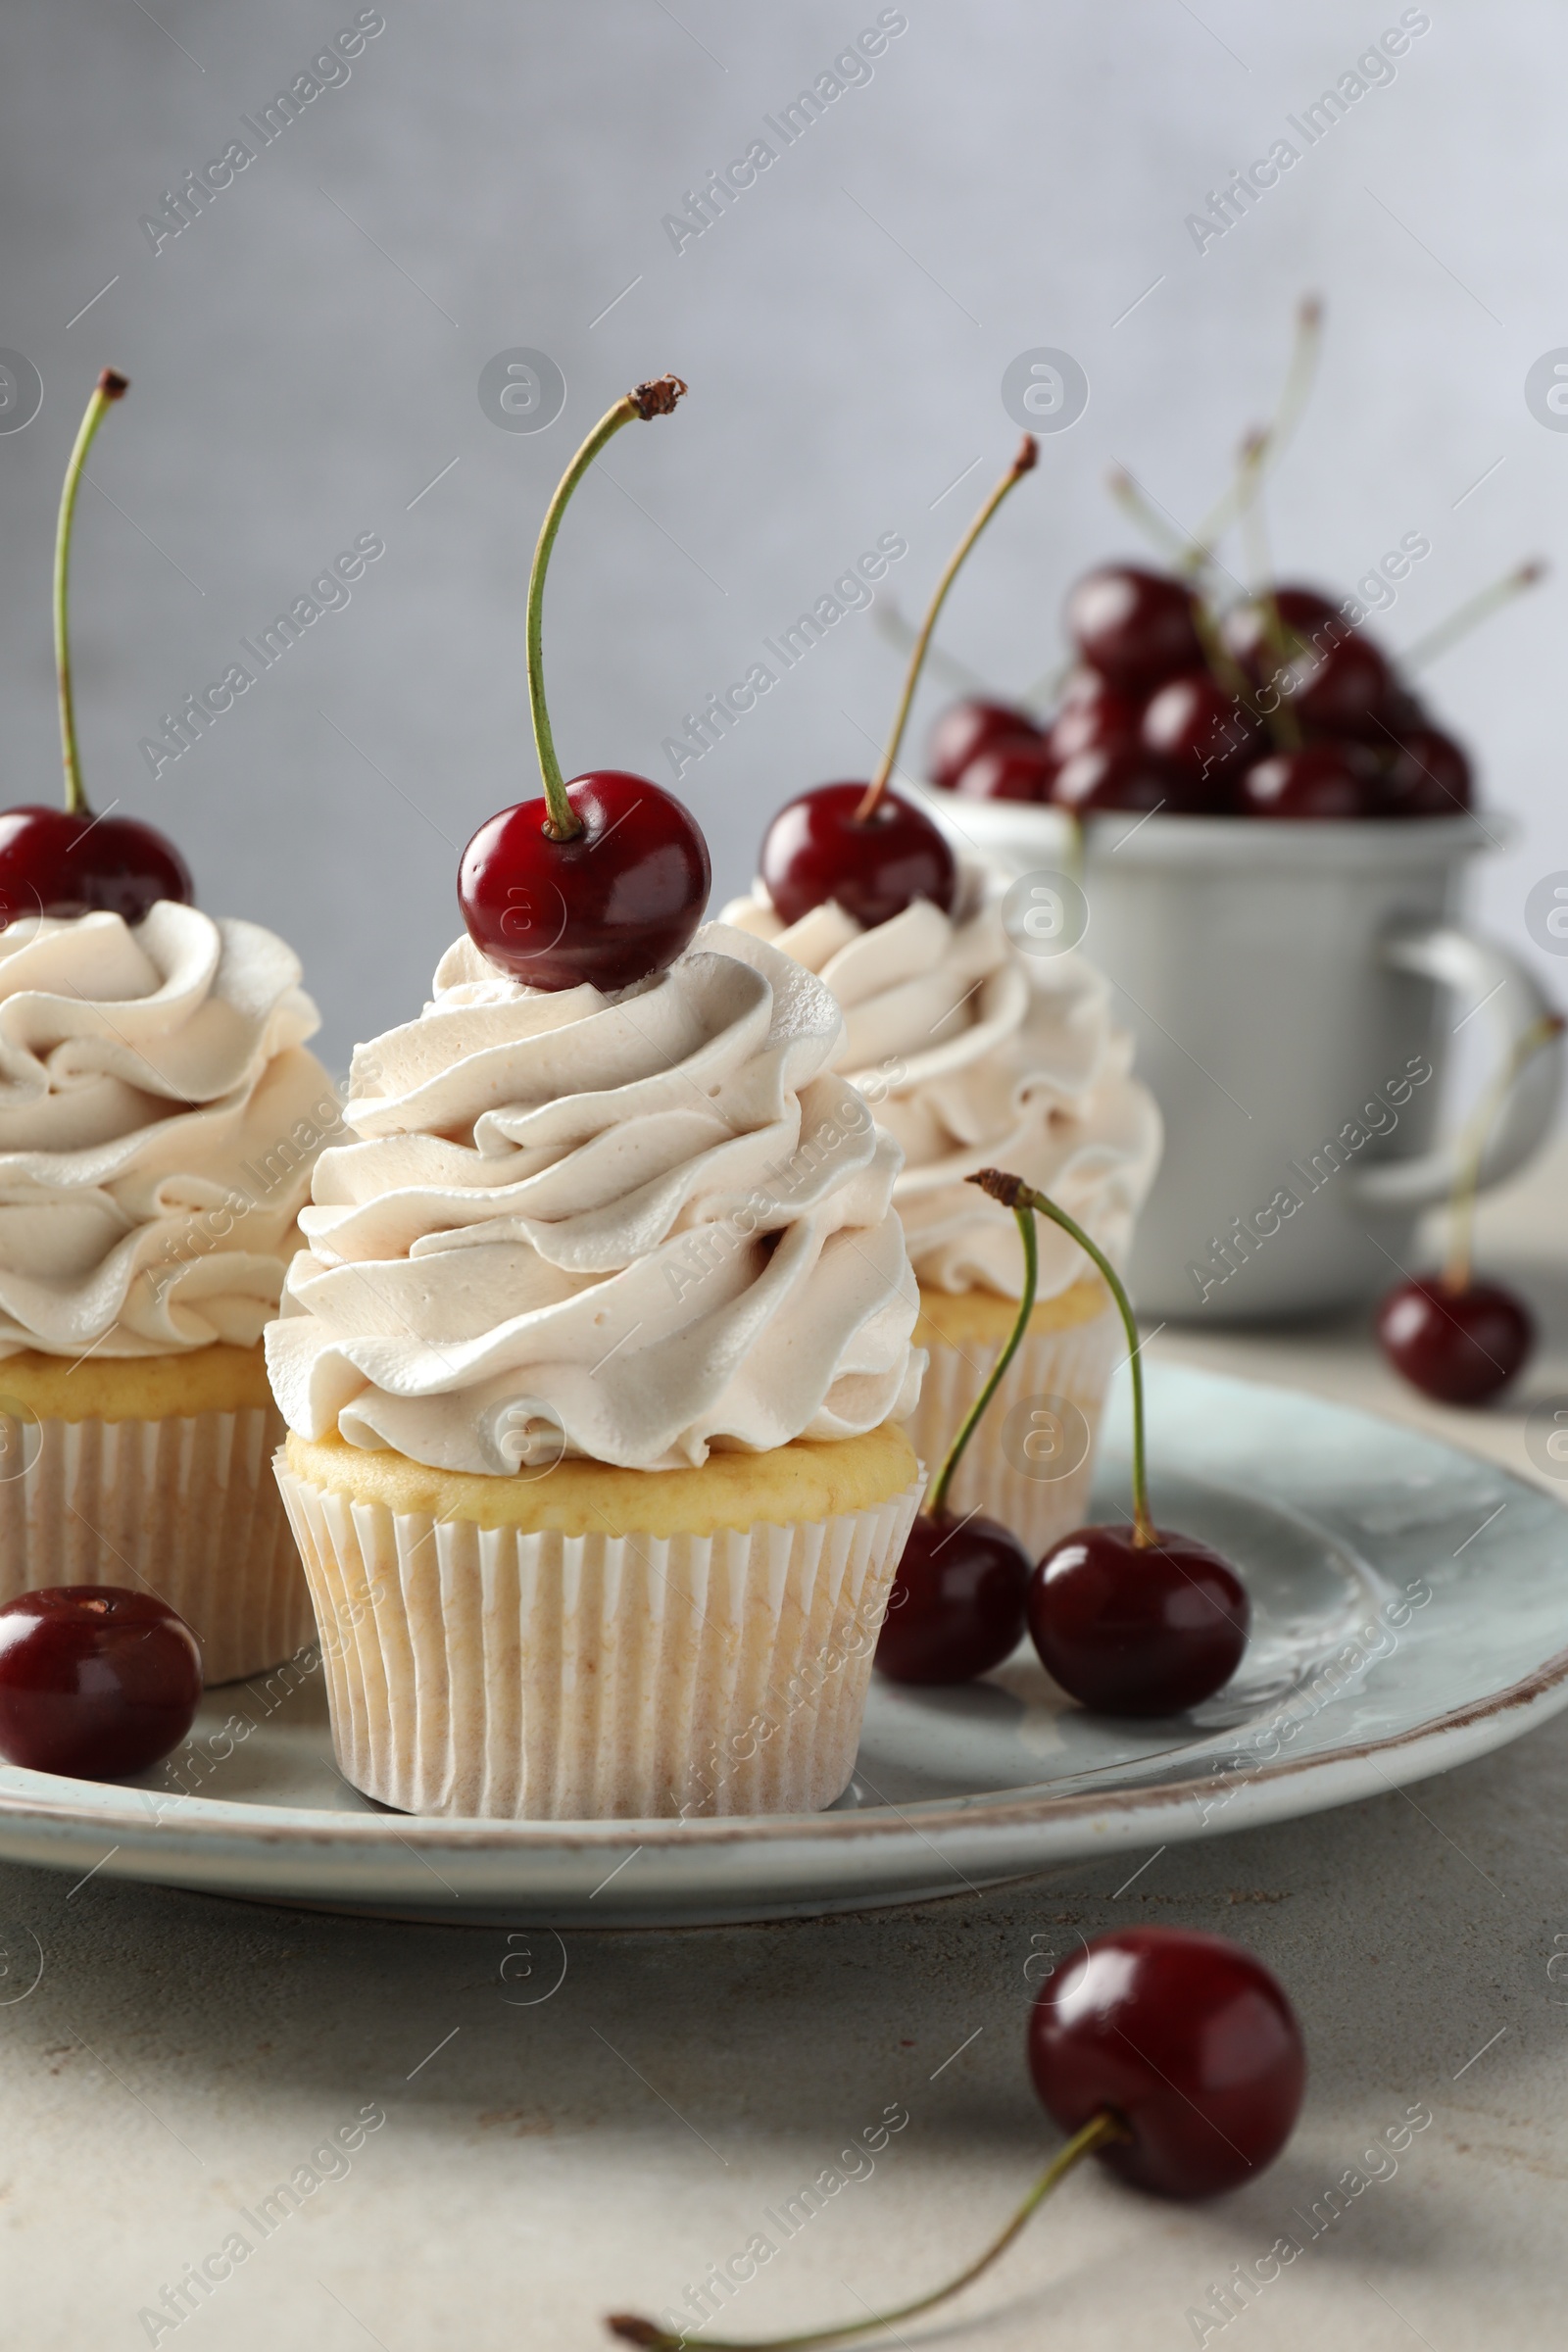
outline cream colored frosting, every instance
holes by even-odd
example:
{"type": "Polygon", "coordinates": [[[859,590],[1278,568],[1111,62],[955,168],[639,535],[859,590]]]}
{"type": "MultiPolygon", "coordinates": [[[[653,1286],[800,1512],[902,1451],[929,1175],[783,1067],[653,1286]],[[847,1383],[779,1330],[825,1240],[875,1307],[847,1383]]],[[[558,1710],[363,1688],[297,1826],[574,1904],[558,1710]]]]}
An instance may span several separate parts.
{"type": "Polygon", "coordinates": [[[136,1356],[185,1351],[219,1341],[254,1346],[276,1306],[315,1152],[337,1119],[332,1082],[303,1043],[320,1024],[291,950],[266,928],[164,901],[132,928],[115,913],[19,919],[0,931],[0,1356],[30,1348],[57,1355],[136,1356]]]}
{"type": "MultiPolygon", "coordinates": [[[[902,1147],[905,1165],[893,1191],[919,1284],[952,1294],[978,1287],[1013,1298],[1022,1293],[1022,1252],[1014,1217],[963,1179],[994,1164],[1050,1193],[1119,1265],[1158,1161],[1162,1129],[1152,1097],[1130,1073],[1133,1041],[1112,1021],[1104,979],[1076,953],[1039,958],[1019,953],[1003,926],[1003,885],[966,866],[953,917],[922,899],[886,923],[866,931],[834,902],[785,927],[761,886],[724,909],[723,921],[770,942],[819,976],[843,1007],[846,1035],[838,1065],[875,1103],[878,1122],[902,1147]]],[[[1054,1296],[1090,1271],[1083,1252],[1064,1233],[1039,1219],[1040,1296],[1054,1296]]]]}
{"type": "Polygon", "coordinates": [[[623,993],[533,991],[499,973],[465,937],[445,954],[421,1017],[357,1050],[344,1118],[358,1140],[323,1153],[300,1223],[309,1245],[290,1268],[281,1319],[267,1332],[270,1376],[286,1420],[300,1435],[393,1448],[433,1467],[501,1475],[551,1466],[564,1452],[646,1471],[702,1464],[711,1448],[769,1449],[794,1440],[849,1438],[912,1410],[924,1358],[909,1347],[918,1302],[892,1196],[899,1155],[853,1088],[832,1070],[843,1037],[837,1004],[818,981],[760,942],[710,923],[670,969],[623,993]]]}

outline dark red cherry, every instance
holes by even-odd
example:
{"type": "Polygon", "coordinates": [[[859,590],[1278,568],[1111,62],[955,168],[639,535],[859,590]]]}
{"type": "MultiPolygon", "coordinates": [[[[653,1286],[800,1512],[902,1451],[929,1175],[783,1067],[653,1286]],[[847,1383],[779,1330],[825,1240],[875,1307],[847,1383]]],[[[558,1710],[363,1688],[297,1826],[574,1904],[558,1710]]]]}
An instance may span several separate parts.
{"type": "Polygon", "coordinates": [[[686,808],[659,786],[630,772],[607,770],[586,774],[566,783],[566,795],[584,830],[563,841],[547,832],[548,808],[542,798],[502,810],[478,829],[464,852],[459,874],[459,903],[470,937],[489,959],[530,987],[552,992],[587,984],[612,992],[667,967],[687,947],[702,917],[711,881],[705,836],[686,808]]]}
{"type": "Polygon", "coordinates": [[[192,878],[177,849],[158,831],[134,818],[110,815],[97,818],[49,806],[27,805],[0,812],[0,923],[31,915],[75,916],[92,911],[113,911],[131,924],[138,923],[157,901],[166,899],[190,904],[195,899],[192,878]]]}
{"type": "Polygon", "coordinates": [[[1150,812],[1160,808],[1172,812],[1188,810],[1200,797],[1178,776],[1136,746],[1122,751],[1087,751],[1076,756],[1057,768],[1050,796],[1055,804],[1080,813],[1107,810],[1150,812]]]}
{"type": "Polygon", "coordinates": [[[1138,1546],[1131,1525],[1081,1528],[1054,1544],[1033,1572],[1028,1594],[1029,1629],[1043,1662],[1057,1684],[1086,1706],[1103,1714],[1134,1717],[1176,1715],[1200,1703],[1230,1680],[1245,1650],[1250,1611],[1247,1592],[1234,1569],[1206,1544],[1158,1530],[1154,1545],[1138,1546]]]}
{"type": "Polygon", "coordinates": [[[1472,771],[1466,755],[1452,738],[1431,726],[1412,727],[1400,737],[1379,778],[1374,798],[1376,814],[1383,817],[1447,816],[1464,812],[1473,805],[1472,771]]]}
{"type": "Polygon", "coordinates": [[[1247,1949],[1220,1936],[1171,1928],[1136,1927],[1091,1938],[1045,1982],[1031,2011],[1028,2047],[1031,2072],[1040,2098],[1063,2132],[1073,2135],[1102,2111],[1117,2117],[1127,2135],[1099,2147],[1098,2161],[1134,2186],[1171,2198],[1195,2199],[1233,2189],[1255,2178],[1284,2148],[1300,2111],[1306,2072],[1303,2038],[1289,2000],[1271,1972],[1247,1949]]]}
{"type": "Polygon", "coordinates": [[[932,785],[942,789],[955,789],[962,772],[977,756],[1001,741],[1040,737],[1041,731],[1028,712],[1003,704],[970,698],[954,704],[938,715],[929,738],[926,769],[932,785]]]}
{"type": "Polygon", "coordinates": [[[1015,1538],[1002,1524],[982,1516],[934,1518],[923,1511],[915,1520],[894,1582],[875,1654],[875,1666],[893,1681],[938,1687],[962,1684],[1006,1659],[1023,1636],[1030,1561],[1015,1538]]]}
{"type": "Polygon", "coordinates": [[[1037,736],[998,739],[980,751],[959,774],[955,790],[964,798],[1037,802],[1049,801],[1058,762],[1048,740],[1037,736]]]}
{"type": "Polygon", "coordinates": [[[1309,729],[1364,737],[1392,683],[1389,665],[1374,644],[1340,620],[1341,634],[1301,652],[1291,664],[1282,683],[1301,725],[1309,729]]]}
{"type": "Polygon", "coordinates": [[[154,1593],[107,1586],[72,1586],[26,1592],[0,1609],[0,1753],[15,1766],[83,1779],[118,1780],[139,1774],[176,1746],[190,1728],[203,1691],[198,1640],[184,1621],[154,1593]]]}
{"type": "Polygon", "coordinates": [[[1353,819],[1374,814],[1378,782],[1377,764],[1360,744],[1319,740],[1293,751],[1273,753],[1245,771],[1235,791],[1240,814],[1295,820],[1353,819]]]}
{"type": "Polygon", "coordinates": [[[1194,597],[1182,581],[1129,564],[1102,566],[1083,576],[1068,594],[1065,618],[1068,632],[1083,660],[1124,693],[1142,697],[1174,673],[1200,666],[1202,656],[1194,620],[1194,597]]]}
{"type": "Polygon", "coordinates": [[[1250,600],[1231,609],[1220,626],[1225,647],[1254,684],[1272,676],[1281,663],[1273,626],[1276,612],[1288,661],[1319,641],[1327,645],[1349,626],[1340,607],[1318,591],[1297,585],[1280,585],[1273,590],[1273,613],[1265,603],[1250,600]]]}
{"type": "Polygon", "coordinates": [[[1083,684],[1076,681],[1049,730],[1050,748],[1059,764],[1085,751],[1126,751],[1138,743],[1142,706],[1138,700],[1123,693],[1093,672],[1087,672],[1083,684]]]}
{"type": "Polygon", "coordinates": [[[869,821],[860,822],[856,814],[869,787],[862,783],[843,782],[816,787],[786,804],[770,823],[762,844],[759,869],[775,909],[786,924],[794,923],[817,906],[834,901],[864,928],[876,928],[922,897],[949,913],[956,899],[957,875],[955,857],[939,827],[924,812],[892,791],[885,791],[869,821]]]}
{"type": "Polygon", "coordinates": [[[1472,1283],[1460,1291],[1447,1290],[1440,1274],[1409,1279],[1391,1290],[1378,1304],[1375,1320],[1376,1335],[1389,1361],[1419,1391],[1439,1400],[1460,1405],[1480,1403],[1500,1391],[1521,1369],[1533,1351],[1536,1336],[1533,1318],[1522,1300],[1502,1285],[1472,1283]]]}
{"type": "Polygon", "coordinates": [[[1169,680],[1155,692],[1142,712],[1140,738],[1145,751],[1188,775],[1214,786],[1216,793],[1258,756],[1264,747],[1262,729],[1222,688],[1208,670],[1201,669],[1169,680]]]}

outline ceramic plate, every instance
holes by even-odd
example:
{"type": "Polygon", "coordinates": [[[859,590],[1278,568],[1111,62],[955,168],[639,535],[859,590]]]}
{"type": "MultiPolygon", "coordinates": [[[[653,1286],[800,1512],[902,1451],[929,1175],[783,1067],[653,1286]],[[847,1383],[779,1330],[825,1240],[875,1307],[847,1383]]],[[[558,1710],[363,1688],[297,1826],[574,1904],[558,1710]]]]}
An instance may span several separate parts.
{"type": "MultiPolygon", "coordinates": [[[[1509,1741],[1568,1702],[1568,1516],[1551,1496],[1431,1438],[1300,1394],[1164,1364],[1149,1368],[1155,1516],[1218,1545],[1245,1573],[1253,1603],[1253,1635],[1241,1676],[1220,1697],[1182,1720],[1129,1726],[1088,1716],[1058,1694],[1026,1649],[983,1683],[940,1692],[874,1683],[855,1780],[836,1807],[821,1815],[692,1822],[504,1823],[397,1816],[358,1796],[334,1772],[321,1675],[309,1661],[209,1694],[187,1747],[137,1785],[105,1787],[10,1769],[0,1772],[0,1855],[85,1876],[97,1872],[275,1902],[424,1919],[604,1927],[761,1919],[940,1896],[1027,1875],[1087,1853],[1149,1848],[1332,1808],[1442,1771],[1509,1741]]],[[[1097,1508],[1125,1517],[1127,1462],[1111,1446],[1102,1464],[1097,1508]]],[[[1126,1429],[1126,1397],[1113,1396],[1107,1426],[1126,1429]]]]}

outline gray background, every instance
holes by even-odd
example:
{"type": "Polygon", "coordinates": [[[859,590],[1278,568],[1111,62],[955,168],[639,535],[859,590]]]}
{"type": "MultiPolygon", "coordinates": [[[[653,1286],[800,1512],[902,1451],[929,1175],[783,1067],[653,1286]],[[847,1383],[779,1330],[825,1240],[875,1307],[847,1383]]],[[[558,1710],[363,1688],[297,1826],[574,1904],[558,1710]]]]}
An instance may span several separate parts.
{"type": "MultiPolygon", "coordinates": [[[[565,766],[627,765],[668,781],[661,741],[887,529],[911,543],[887,584],[910,611],[1016,433],[999,399],[1006,363],[1042,343],[1071,350],[1093,385],[1087,415],[1054,438],[954,601],[946,644],[1008,690],[1052,664],[1061,590],[1086,561],[1138,545],[1102,486],[1114,458],[1190,521],[1221,487],[1238,438],[1273,402],[1300,291],[1324,292],[1330,327],[1319,391],[1271,500],[1275,544],[1290,572],[1347,587],[1409,530],[1433,541],[1380,630],[1395,649],[1523,554],[1556,548],[1568,490],[1568,442],[1526,411],[1526,370],[1568,335],[1560,232],[1568,27],[1548,5],[1431,10],[1432,29],[1241,222],[1200,256],[1183,219],[1400,17],[1395,4],[1155,0],[1112,7],[910,0],[907,31],[715,225],[677,256],[661,220],[878,16],[876,6],[640,0],[385,7],[386,30],[185,232],[153,254],[138,218],[302,71],[354,6],[59,0],[7,14],[0,120],[7,264],[0,336],[42,373],[41,413],[0,443],[6,799],[50,798],[58,788],[48,621],[48,550],[60,473],[86,392],[106,361],[134,380],[95,450],[80,512],[76,602],[80,713],[90,790],[166,824],[187,848],[205,905],[268,920],[297,942],[326,1015],[326,1057],[414,1009],[455,922],[455,853],[491,809],[536,789],[522,683],[522,586],[542,506],[576,438],[629,381],[673,367],[693,387],[677,418],[623,435],[572,513],[553,573],[547,650],[565,766]],[[179,763],[149,779],[137,743],[364,530],[382,533],[387,554],[179,763]],[[552,354],[569,387],[561,418],[535,435],[498,430],[475,397],[485,361],[517,344],[552,354]]],[[[714,848],[716,894],[742,886],[770,808],[808,782],[864,771],[892,709],[898,663],[864,612],[850,615],[683,783],[714,848]]],[[[1474,743],[1491,803],[1518,813],[1521,836],[1480,885],[1490,927],[1521,948],[1529,885],[1568,861],[1552,672],[1566,587],[1557,579],[1447,659],[1432,686],[1439,710],[1474,743]]]]}

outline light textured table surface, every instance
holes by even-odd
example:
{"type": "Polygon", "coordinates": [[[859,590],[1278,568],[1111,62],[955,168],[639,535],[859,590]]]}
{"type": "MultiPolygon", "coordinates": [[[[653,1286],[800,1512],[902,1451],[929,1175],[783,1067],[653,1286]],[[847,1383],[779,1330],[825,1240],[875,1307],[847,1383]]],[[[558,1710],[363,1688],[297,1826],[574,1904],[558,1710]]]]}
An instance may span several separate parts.
{"type": "MultiPolygon", "coordinates": [[[[873,1915],[740,1929],[566,1936],[564,1981],[550,1937],[346,1921],[6,1867],[0,1885],[10,1984],[24,1985],[34,1935],[46,1960],[37,1987],[2,2009],[4,2343],[35,2352],[176,2341],[183,2347],[564,2352],[600,2343],[605,2309],[665,2307],[760,2232],[778,2246],[726,2313],[725,2332],[751,2335],[823,2323],[912,2294],[979,2247],[1055,2142],[1027,2086],[1022,2048],[1031,1952],[1126,1920],[1185,1923],[1241,1936],[1282,1976],[1301,2013],[1313,2068],[1302,2124],[1281,2162],[1245,2192],[1205,2207],[1172,2208],[1126,2193],[1090,2167],[954,2312],[906,2328],[904,2342],[1142,2352],[1191,2345],[1527,2351],[1561,2344],[1568,2218],[1568,1714],[1520,1743],[1444,1779],[1299,1823],[1169,1848],[1124,1889],[1126,1858],[1077,1865],[1007,1891],[873,1915]],[[138,2317],[237,2230],[255,2249],[174,2328],[138,2317]],[[1389,2174],[1388,2159],[1315,2237],[1311,2209],[1411,2107],[1432,2115],[1389,2174]],[[1303,2251],[1222,2326],[1209,2292],[1288,2236],[1303,2251]],[[248,2217],[301,2166],[329,2176],[264,2238],[248,2217]],[[854,2173],[789,2239],[770,2218],[826,2168],[854,2173]],[[839,2164],[840,2150],[890,2112],[909,2119],[875,2159],[839,2164]],[[351,2156],[312,2158],[340,2128],[380,2118],[351,2156]]],[[[1157,1349],[1315,1389],[1439,1429],[1527,1476],[1521,1413],[1430,1414],[1382,1370],[1355,1330],[1290,1336],[1160,1335],[1157,1349]]],[[[1561,1213],[1565,1153],[1485,1212],[1485,1262],[1529,1283],[1549,1336],[1523,1401],[1568,1384],[1568,1255],[1561,1213]]]]}

